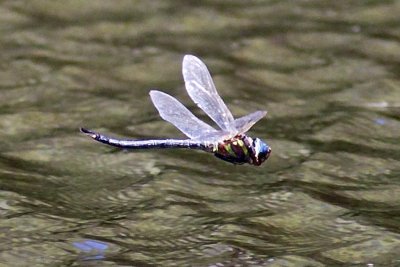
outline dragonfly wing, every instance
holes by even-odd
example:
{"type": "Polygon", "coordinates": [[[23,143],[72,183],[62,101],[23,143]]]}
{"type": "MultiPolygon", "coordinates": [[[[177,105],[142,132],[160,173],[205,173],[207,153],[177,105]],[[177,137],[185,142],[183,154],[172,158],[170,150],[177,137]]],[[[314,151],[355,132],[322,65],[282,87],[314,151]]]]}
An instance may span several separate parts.
{"type": "Polygon", "coordinates": [[[231,133],[231,132],[222,131],[218,131],[216,132],[203,135],[202,135],[196,138],[195,141],[203,142],[205,141],[213,143],[217,143],[222,142],[231,138],[235,136],[236,135],[231,133]]]}
{"type": "Polygon", "coordinates": [[[150,91],[150,96],[153,103],[157,109],[161,117],[165,120],[171,123],[191,139],[195,139],[199,136],[219,132],[212,127],[199,119],[193,114],[175,98],[165,93],[155,90],[150,91]]]}
{"type": "Polygon", "coordinates": [[[244,133],[248,131],[255,123],[264,117],[267,113],[266,111],[257,111],[255,112],[239,118],[234,121],[234,125],[238,132],[239,133],[244,133]]]}
{"type": "Polygon", "coordinates": [[[234,120],[233,124],[236,130],[234,131],[218,131],[198,136],[196,139],[197,140],[201,141],[220,142],[227,140],[228,140],[238,134],[241,134],[247,132],[253,125],[267,114],[267,112],[265,111],[257,111],[255,112],[234,120]]]}
{"type": "Polygon", "coordinates": [[[235,131],[233,123],[234,119],[231,113],[217,92],[209,71],[203,62],[195,56],[190,55],[186,55],[183,60],[183,65],[182,70],[186,88],[189,95],[194,102],[224,131],[232,132],[235,131]]]}

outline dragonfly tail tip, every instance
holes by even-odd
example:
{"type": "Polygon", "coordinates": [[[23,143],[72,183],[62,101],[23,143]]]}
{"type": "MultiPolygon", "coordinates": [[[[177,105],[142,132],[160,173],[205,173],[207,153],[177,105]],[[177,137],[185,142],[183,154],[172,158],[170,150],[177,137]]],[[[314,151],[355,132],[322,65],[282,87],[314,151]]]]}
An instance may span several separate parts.
{"type": "Polygon", "coordinates": [[[96,133],[92,131],[85,128],[80,128],[80,131],[85,134],[95,139],[97,135],[96,133]]]}

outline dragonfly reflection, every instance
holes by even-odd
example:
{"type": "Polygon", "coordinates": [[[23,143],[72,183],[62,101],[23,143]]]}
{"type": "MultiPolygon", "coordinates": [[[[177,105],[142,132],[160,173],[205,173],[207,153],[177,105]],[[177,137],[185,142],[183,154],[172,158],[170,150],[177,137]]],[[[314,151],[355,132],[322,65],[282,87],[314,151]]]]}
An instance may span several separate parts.
{"type": "Polygon", "coordinates": [[[266,115],[267,111],[257,111],[248,115],[235,119],[217,92],[209,71],[203,62],[195,56],[190,55],[186,55],[183,60],[183,65],[182,70],[187,92],[193,101],[218,125],[220,129],[216,129],[199,119],[193,114],[175,98],[165,93],[154,90],[150,91],[150,96],[153,103],[162,118],[171,123],[187,136],[189,139],[124,140],[109,137],[81,127],[81,131],[97,141],[113,146],[126,149],[171,148],[185,148],[198,149],[213,153],[216,157],[234,164],[240,164],[247,163],[258,166],[262,164],[269,156],[271,152],[271,148],[264,142],[258,138],[251,138],[245,134],[255,123],[266,115]]]}

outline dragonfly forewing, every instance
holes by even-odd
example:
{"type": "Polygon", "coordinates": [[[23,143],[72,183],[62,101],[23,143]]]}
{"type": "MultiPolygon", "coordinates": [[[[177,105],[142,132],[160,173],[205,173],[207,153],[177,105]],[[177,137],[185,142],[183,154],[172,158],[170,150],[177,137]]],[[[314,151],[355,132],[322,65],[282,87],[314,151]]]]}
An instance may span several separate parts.
{"type": "Polygon", "coordinates": [[[186,89],[190,97],[222,130],[231,132],[235,130],[233,123],[234,119],[231,113],[217,92],[209,71],[203,62],[195,56],[190,55],[186,55],[183,60],[183,64],[182,71],[185,82],[186,89]]]}
{"type": "Polygon", "coordinates": [[[165,120],[171,123],[187,136],[192,139],[198,139],[199,136],[207,135],[213,133],[219,132],[209,125],[199,119],[184,106],[178,100],[171,96],[165,93],[155,90],[150,91],[150,96],[153,103],[159,112],[160,116],[165,120]]]}

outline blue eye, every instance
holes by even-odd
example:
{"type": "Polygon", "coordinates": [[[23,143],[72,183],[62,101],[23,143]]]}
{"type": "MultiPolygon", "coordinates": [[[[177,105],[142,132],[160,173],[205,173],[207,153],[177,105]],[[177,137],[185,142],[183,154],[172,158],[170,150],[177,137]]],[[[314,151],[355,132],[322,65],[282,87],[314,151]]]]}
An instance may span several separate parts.
{"type": "Polygon", "coordinates": [[[264,142],[260,139],[255,137],[253,145],[255,149],[255,152],[260,161],[264,161],[268,158],[271,152],[271,148],[264,142]]]}

